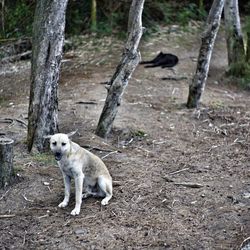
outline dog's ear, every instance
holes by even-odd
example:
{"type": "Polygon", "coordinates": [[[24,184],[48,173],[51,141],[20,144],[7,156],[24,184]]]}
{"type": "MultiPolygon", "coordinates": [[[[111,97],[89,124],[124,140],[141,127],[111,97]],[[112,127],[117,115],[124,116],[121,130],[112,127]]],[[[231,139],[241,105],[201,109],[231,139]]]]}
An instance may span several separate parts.
{"type": "Polygon", "coordinates": [[[66,135],[69,137],[69,138],[73,136],[75,133],[76,135],[77,130],[72,132],[71,132],[66,135]]]}
{"type": "Polygon", "coordinates": [[[47,135],[42,137],[45,139],[49,139],[53,136],[51,135],[47,135]]]}

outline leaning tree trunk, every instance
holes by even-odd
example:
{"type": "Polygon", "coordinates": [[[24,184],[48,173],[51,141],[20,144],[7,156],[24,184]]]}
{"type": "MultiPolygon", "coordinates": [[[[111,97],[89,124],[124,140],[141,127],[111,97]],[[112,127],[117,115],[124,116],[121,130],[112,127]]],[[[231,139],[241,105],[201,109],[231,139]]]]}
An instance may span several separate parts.
{"type": "Polygon", "coordinates": [[[5,138],[0,138],[0,188],[4,188],[5,187],[11,183],[15,176],[14,174],[13,163],[13,142],[15,142],[11,139],[5,138]]]}
{"type": "Polygon", "coordinates": [[[39,0],[36,7],[33,31],[33,47],[31,65],[31,84],[29,110],[28,135],[28,148],[30,152],[34,148],[40,151],[44,150],[44,142],[43,135],[52,134],[56,132],[58,128],[58,109],[57,90],[58,86],[59,72],[61,61],[64,38],[65,20],[65,13],[68,0],[39,0]]]}
{"type": "Polygon", "coordinates": [[[201,96],[204,91],[205,86],[209,69],[210,61],[214,44],[220,24],[221,16],[224,4],[224,0],[214,0],[206,22],[205,32],[202,35],[202,41],[197,64],[196,72],[192,81],[189,87],[189,94],[187,104],[187,108],[197,108],[200,102],[201,96]]]}
{"type": "Polygon", "coordinates": [[[120,105],[122,96],[124,91],[133,72],[138,64],[140,60],[140,54],[138,50],[138,46],[143,32],[142,23],[142,13],[144,4],[144,0],[133,0],[130,8],[128,24],[128,36],[122,58],[110,82],[110,87],[108,88],[108,92],[104,107],[97,126],[96,135],[103,137],[107,137],[112,127],[112,125],[118,110],[118,106],[120,105]]]}
{"type": "Polygon", "coordinates": [[[227,43],[228,57],[228,61],[229,67],[233,64],[240,62],[245,61],[245,53],[244,46],[243,37],[241,29],[240,19],[238,7],[238,0],[225,0],[224,12],[225,26],[227,43]]]}

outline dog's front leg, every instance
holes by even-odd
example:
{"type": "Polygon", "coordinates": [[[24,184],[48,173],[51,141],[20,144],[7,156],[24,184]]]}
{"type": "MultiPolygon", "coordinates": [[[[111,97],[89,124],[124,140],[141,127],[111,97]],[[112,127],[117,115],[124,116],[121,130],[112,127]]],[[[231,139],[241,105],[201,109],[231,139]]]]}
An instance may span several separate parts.
{"type": "Polygon", "coordinates": [[[84,174],[82,173],[75,175],[75,200],[76,202],[74,210],[72,210],[71,215],[78,215],[80,212],[82,200],[82,192],[83,186],[84,174]]]}
{"type": "Polygon", "coordinates": [[[68,176],[63,173],[63,177],[64,181],[65,191],[64,189],[65,194],[63,202],[62,202],[57,206],[61,208],[62,208],[67,206],[69,202],[70,196],[70,184],[71,180],[70,176],[68,176]]]}

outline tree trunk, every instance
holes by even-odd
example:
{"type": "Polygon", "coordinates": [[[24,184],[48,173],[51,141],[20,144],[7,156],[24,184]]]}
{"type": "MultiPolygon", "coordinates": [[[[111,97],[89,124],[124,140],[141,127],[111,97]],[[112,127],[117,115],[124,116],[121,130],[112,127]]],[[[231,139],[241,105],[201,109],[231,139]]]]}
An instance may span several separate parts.
{"type": "Polygon", "coordinates": [[[189,87],[189,94],[187,104],[187,108],[197,108],[200,102],[201,96],[204,91],[205,86],[209,69],[210,61],[214,44],[216,37],[220,24],[221,16],[224,4],[224,0],[214,0],[206,22],[206,27],[204,32],[202,35],[200,52],[199,53],[197,65],[196,72],[192,81],[189,87]]]}
{"type": "Polygon", "coordinates": [[[61,62],[63,44],[64,40],[65,18],[65,13],[68,0],[41,0],[37,2],[35,14],[33,30],[33,47],[31,65],[31,84],[29,110],[28,135],[28,147],[29,151],[33,150],[34,148],[41,152],[44,148],[44,140],[42,136],[55,133],[58,129],[58,107],[57,92],[60,66],[61,62]]]}
{"type": "Polygon", "coordinates": [[[91,13],[91,31],[94,32],[95,32],[97,28],[96,13],[96,0],[92,0],[91,13]]]}
{"type": "Polygon", "coordinates": [[[142,23],[142,13],[144,4],[144,0],[133,0],[130,8],[128,24],[128,36],[124,51],[120,62],[110,82],[110,85],[104,107],[101,114],[97,128],[96,133],[99,136],[103,137],[107,137],[112,127],[112,125],[118,110],[118,106],[120,105],[122,96],[124,91],[133,72],[138,64],[140,60],[140,54],[138,50],[138,46],[143,32],[142,23]]]}
{"type": "Polygon", "coordinates": [[[241,29],[240,19],[238,7],[238,0],[225,0],[224,12],[225,26],[227,43],[228,57],[228,62],[229,66],[236,63],[240,62],[245,61],[245,53],[244,46],[243,37],[241,29]]]}
{"type": "Polygon", "coordinates": [[[12,182],[15,176],[14,174],[13,163],[13,145],[14,141],[11,139],[5,138],[0,138],[0,188],[4,188],[12,182]]]}

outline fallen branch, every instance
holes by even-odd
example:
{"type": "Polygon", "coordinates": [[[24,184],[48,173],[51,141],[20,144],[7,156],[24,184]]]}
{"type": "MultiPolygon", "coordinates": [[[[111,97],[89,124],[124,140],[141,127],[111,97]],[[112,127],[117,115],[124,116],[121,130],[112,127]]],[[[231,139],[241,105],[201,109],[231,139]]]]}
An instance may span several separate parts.
{"type": "Polygon", "coordinates": [[[19,54],[7,57],[3,57],[5,58],[1,59],[1,63],[15,62],[16,61],[22,60],[26,60],[31,58],[32,51],[30,50],[19,54]]]}
{"type": "Polygon", "coordinates": [[[0,198],[1,201],[7,194],[10,190],[9,188],[0,198]]]}
{"type": "Polygon", "coordinates": [[[34,201],[29,199],[23,194],[22,193],[23,198],[27,201],[29,202],[33,202],[34,201]]]}
{"type": "Polygon", "coordinates": [[[5,119],[1,119],[0,122],[3,123],[9,123],[13,124],[14,122],[15,121],[21,124],[26,127],[27,127],[27,124],[23,121],[21,119],[11,118],[3,118],[5,119]]]}
{"type": "Polygon", "coordinates": [[[0,219],[10,218],[15,217],[15,214],[11,214],[7,215],[0,215],[0,219]]]}
{"type": "Polygon", "coordinates": [[[184,76],[177,77],[179,76],[173,77],[175,76],[168,76],[166,77],[162,77],[161,80],[174,80],[175,81],[186,80],[189,78],[184,76]]]}
{"type": "MultiPolygon", "coordinates": [[[[81,145],[81,147],[91,150],[95,150],[103,152],[114,152],[114,150],[99,148],[100,147],[95,147],[88,145],[81,145]]],[[[116,151],[119,153],[121,153],[121,151],[116,151]]]]}
{"type": "Polygon", "coordinates": [[[97,105],[97,102],[91,101],[80,101],[76,102],[76,104],[80,104],[91,105],[97,105]]]}
{"type": "Polygon", "coordinates": [[[199,188],[203,187],[203,185],[198,183],[187,183],[183,182],[185,183],[174,183],[174,185],[183,186],[193,188],[199,188]]]}
{"type": "Polygon", "coordinates": [[[171,175],[172,175],[185,171],[189,170],[191,168],[185,168],[174,172],[168,173],[171,175]]]}
{"type": "Polygon", "coordinates": [[[118,151],[114,151],[112,152],[111,152],[100,158],[102,158],[103,159],[107,157],[112,154],[118,153],[118,151]]]}

